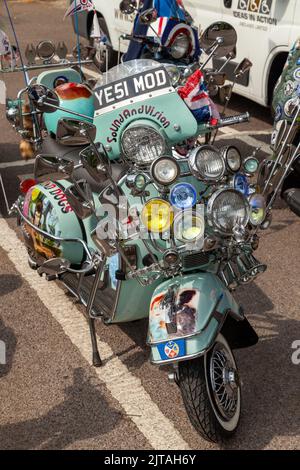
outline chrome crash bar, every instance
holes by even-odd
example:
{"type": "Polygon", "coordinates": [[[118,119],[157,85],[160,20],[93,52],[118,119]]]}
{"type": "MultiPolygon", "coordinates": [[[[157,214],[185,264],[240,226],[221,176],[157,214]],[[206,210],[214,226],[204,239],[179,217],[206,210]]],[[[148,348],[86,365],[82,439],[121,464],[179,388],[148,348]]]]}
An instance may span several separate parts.
{"type": "MultiPolygon", "coordinates": [[[[29,226],[40,234],[47,238],[56,242],[74,243],[78,243],[81,244],[89,260],[92,261],[92,255],[88,247],[85,242],[81,239],[77,238],[65,238],[57,237],[46,232],[41,229],[33,224],[23,213],[21,209],[18,204],[18,201],[12,206],[11,211],[12,212],[16,211],[24,222],[29,225],[29,226]]],[[[79,273],[81,272],[79,271],[73,271],[79,273]]]]}

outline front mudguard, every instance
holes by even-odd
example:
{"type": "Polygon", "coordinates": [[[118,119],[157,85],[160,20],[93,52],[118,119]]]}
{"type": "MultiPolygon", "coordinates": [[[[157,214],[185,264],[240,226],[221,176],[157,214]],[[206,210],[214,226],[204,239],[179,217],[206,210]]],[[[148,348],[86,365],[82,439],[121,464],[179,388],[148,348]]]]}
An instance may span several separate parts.
{"type": "MultiPolygon", "coordinates": [[[[188,275],[183,277],[169,280],[161,284],[154,292],[150,307],[148,343],[151,348],[151,362],[155,364],[165,364],[195,358],[204,354],[212,347],[219,333],[225,325],[227,318],[231,317],[236,325],[240,321],[247,329],[247,325],[252,329],[243,315],[243,311],[218,277],[214,274],[206,272],[188,275]],[[180,355],[180,346],[184,339],[184,355],[180,355]],[[166,348],[161,347],[166,343],[166,348]]],[[[235,339],[234,326],[230,326],[231,337],[235,339]]],[[[255,331],[250,344],[255,343],[255,331]]]]}

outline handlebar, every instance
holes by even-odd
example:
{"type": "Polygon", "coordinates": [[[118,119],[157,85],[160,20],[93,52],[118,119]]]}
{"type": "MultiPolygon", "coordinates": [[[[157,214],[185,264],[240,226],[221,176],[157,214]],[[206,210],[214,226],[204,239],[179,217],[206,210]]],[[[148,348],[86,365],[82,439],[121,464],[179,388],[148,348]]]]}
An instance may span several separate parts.
{"type": "Polygon", "coordinates": [[[215,128],[219,128],[234,125],[243,123],[251,121],[250,120],[250,114],[247,112],[242,114],[234,116],[229,116],[220,120],[216,126],[213,127],[215,128]]]}

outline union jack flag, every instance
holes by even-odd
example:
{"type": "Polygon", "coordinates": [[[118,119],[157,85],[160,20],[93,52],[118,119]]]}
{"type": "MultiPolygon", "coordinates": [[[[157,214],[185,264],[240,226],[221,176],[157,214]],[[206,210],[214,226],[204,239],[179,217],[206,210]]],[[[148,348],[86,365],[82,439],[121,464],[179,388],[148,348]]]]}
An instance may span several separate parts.
{"type": "Polygon", "coordinates": [[[213,120],[214,122],[219,120],[220,116],[216,106],[213,102],[209,96],[205,85],[203,73],[198,69],[187,81],[184,87],[181,87],[178,91],[179,95],[185,102],[199,123],[206,122],[213,120]]]}
{"type": "Polygon", "coordinates": [[[94,5],[92,0],[74,0],[69,7],[64,16],[65,19],[67,16],[71,16],[75,14],[75,13],[79,13],[83,11],[90,11],[94,9],[94,5]]]}

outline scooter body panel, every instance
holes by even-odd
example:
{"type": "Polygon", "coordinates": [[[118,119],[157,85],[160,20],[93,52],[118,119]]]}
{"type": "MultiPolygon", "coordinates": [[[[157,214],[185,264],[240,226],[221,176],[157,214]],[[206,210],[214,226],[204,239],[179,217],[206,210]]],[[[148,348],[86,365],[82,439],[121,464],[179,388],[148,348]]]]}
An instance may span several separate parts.
{"type": "Polygon", "coordinates": [[[209,272],[200,272],[196,274],[186,275],[181,278],[172,279],[160,284],[155,291],[150,305],[148,341],[151,347],[151,361],[160,364],[196,357],[203,354],[210,348],[223,325],[229,312],[243,320],[239,306],[231,294],[225,287],[217,275],[209,272]]]}
{"type": "Polygon", "coordinates": [[[96,141],[102,143],[106,146],[108,155],[111,160],[118,159],[121,153],[121,137],[123,132],[128,126],[136,121],[141,121],[141,125],[151,125],[158,130],[163,133],[170,146],[183,141],[188,138],[197,134],[198,128],[197,122],[193,115],[175,90],[172,87],[168,93],[153,98],[150,94],[148,99],[138,100],[133,103],[98,115],[95,113],[94,120],[97,130],[96,141]]]}
{"type": "MultiPolygon", "coordinates": [[[[37,227],[55,237],[61,238],[84,239],[84,234],[80,223],[75,213],[68,203],[63,191],[71,184],[66,181],[59,182],[61,183],[47,182],[39,184],[31,188],[26,195],[23,208],[23,212],[26,218],[37,227]]],[[[54,241],[38,233],[25,223],[25,229],[24,233],[26,245],[38,255],[47,259],[55,257],[61,257],[69,260],[72,264],[77,265],[82,263],[84,254],[82,247],[79,243],[54,241]]]]}

